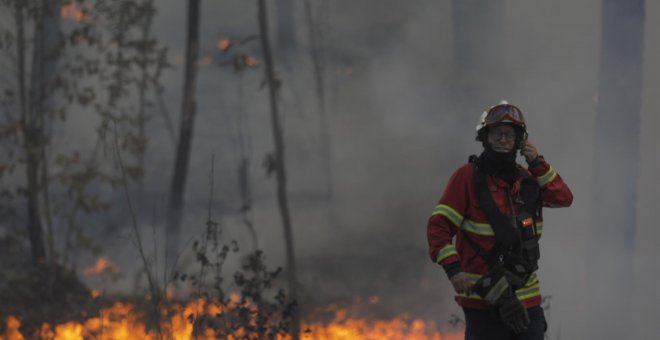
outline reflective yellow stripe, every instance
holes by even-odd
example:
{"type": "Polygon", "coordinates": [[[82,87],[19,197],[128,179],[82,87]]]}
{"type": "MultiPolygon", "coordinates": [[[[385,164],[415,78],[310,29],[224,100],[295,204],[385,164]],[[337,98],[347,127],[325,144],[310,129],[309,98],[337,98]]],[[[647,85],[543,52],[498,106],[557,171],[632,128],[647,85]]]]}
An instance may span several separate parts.
{"type": "Polygon", "coordinates": [[[449,244],[440,249],[440,250],[437,256],[436,262],[439,263],[450,256],[454,255],[458,255],[456,250],[454,246],[451,244],[449,244]]]}
{"type": "MultiPolygon", "coordinates": [[[[460,229],[476,234],[484,236],[495,236],[494,230],[490,224],[486,223],[478,223],[468,219],[463,220],[463,216],[447,205],[441,204],[436,206],[432,214],[434,216],[439,214],[444,216],[449,219],[452,223],[460,229]]],[[[543,225],[541,221],[536,224],[538,234],[541,234],[543,225]]]]}
{"type": "Polygon", "coordinates": [[[540,187],[541,186],[542,187],[556,178],[557,174],[552,167],[551,165],[549,169],[544,175],[543,175],[539,177],[536,179],[540,187]]]}
{"type": "Polygon", "coordinates": [[[472,293],[468,294],[462,293],[458,294],[458,295],[464,298],[467,298],[477,300],[483,300],[482,297],[475,293],[470,292],[472,293]]]}
{"type": "Polygon", "coordinates": [[[525,287],[520,289],[516,291],[517,298],[520,300],[523,300],[531,298],[540,295],[540,285],[537,281],[537,283],[529,287],[525,287]]]}
{"type": "MultiPolygon", "coordinates": [[[[528,299],[540,295],[540,284],[535,271],[530,277],[524,287],[516,291],[517,298],[520,300],[528,299]]],[[[472,284],[476,283],[483,275],[471,273],[466,273],[472,284]]],[[[466,298],[478,300],[483,300],[480,296],[474,293],[468,294],[460,293],[459,296],[466,298]]]]}
{"type": "Polygon", "coordinates": [[[476,234],[490,236],[494,236],[494,232],[490,224],[484,223],[477,223],[468,219],[464,220],[463,216],[455,210],[449,206],[442,204],[438,204],[432,214],[432,216],[440,214],[447,218],[457,227],[476,234]]]}
{"type": "Polygon", "coordinates": [[[472,284],[476,283],[483,275],[479,274],[471,273],[466,273],[472,284]]]}
{"type": "MultiPolygon", "coordinates": [[[[538,283],[538,278],[536,272],[533,272],[527,282],[525,287],[528,287],[537,283],[538,283]]],[[[472,284],[476,283],[483,275],[481,274],[471,273],[467,273],[466,271],[466,273],[472,284]]]]}
{"type": "Polygon", "coordinates": [[[527,282],[526,285],[526,287],[531,285],[539,283],[538,282],[538,278],[536,272],[534,272],[530,277],[527,282]]]}
{"type": "Polygon", "coordinates": [[[434,216],[440,214],[448,218],[455,226],[459,227],[463,218],[464,217],[455,210],[449,206],[444,204],[440,204],[435,207],[435,208],[432,214],[432,216],[434,216]]]}
{"type": "Polygon", "coordinates": [[[467,219],[466,219],[462,225],[462,229],[477,234],[487,236],[493,236],[495,235],[494,230],[493,230],[491,225],[486,223],[477,223],[471,220],[467,219]]]}

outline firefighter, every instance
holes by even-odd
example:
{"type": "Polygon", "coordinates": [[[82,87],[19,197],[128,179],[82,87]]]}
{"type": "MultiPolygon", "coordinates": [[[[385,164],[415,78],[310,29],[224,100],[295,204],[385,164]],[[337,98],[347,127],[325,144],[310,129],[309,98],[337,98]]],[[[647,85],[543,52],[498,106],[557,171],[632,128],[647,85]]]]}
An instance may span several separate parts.
{"type": "Polygon", "coordinates": [[[541,304],[542,300],[536,271],[540,254],[538,242],[543,230],[542,207],[569,207],[573,199],[571,191],[551,165],[539,154],[534,144],[527,139],[528,131],[522,112],[514,105],[503,101],[483,113],[477,127],[476,140],[482,143],[484,150],[479,156],[471,156],[469,163],[462,166],[452,175],[427,224],[427,235],[430,258],[443,267],[457,295],[455,299],[463,309],[465,315],[467,340],[509,339],[542,340],[547,326],[541,304]],[[527,168],[517,164],[516,159],[518,152],[526,159],[527,168]]]}

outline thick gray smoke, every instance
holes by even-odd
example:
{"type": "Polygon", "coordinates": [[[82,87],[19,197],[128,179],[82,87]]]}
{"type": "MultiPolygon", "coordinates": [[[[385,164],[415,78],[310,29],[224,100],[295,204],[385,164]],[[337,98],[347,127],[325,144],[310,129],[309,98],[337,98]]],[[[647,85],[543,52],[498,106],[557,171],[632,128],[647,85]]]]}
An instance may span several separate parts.
{"type": "MultiPolygon", "coordinates": [[[[482,110],[504,98],[521,107],[528,120],[530,139],[570,186],[576,198],[571,209],[546,210],[540,275],[542,292],[549,302],[548,318],[550,339],[581,339],[586,336],[584,321],[589,311],[585,309],[587,240],[600,237],[590,226],[592,157],[600,39],[600,2],[503,0],[497,12],[501,14],[501,41],[489,42],[481,53],[496,55],[499,62],[478,74],[478,100],[456,103],[452,64],[452,13],[450,0],[325,1],[326,98],[332,150],[333,200],[325,200],[318,110],[300,0],[293,25],[300,44],[289,72],[280,66],[290,192],[297,253],[305,297],[310,305],[380,295],[383,316],[410,312],[446,325],[452,314],[462,315],[442,269],[431,263],[426,254],[425,223],[452,172],[481,148],[474,140],[474,128],[482,110]]],[[[241,76],[217,64],[226,58],[215,46],[222,36],[236,41],[257,33],[255,0],[203,1],[201,55],[214,62],[200,66],[197,101],[198,107],[186,197],[185,241],[203,233],[208,207],[212,155],[215,159],[215,196],[213,214],[224,225],[226,238],[236,238],[244,249],[250,249],[251,237],[238,218],[239,111],[245,127],[254,202],[255,226],[260,244],[273,267],[284,263],[283,234],[274,194],[275,181],[266,178],[262,163],[272,144],[266,91],[260,90],[263,69],[248,70],[241,76]]],[[[654,285],[660,274],[656,239],[660,236],[654,203],[658,201],[660,164],[657,152],[660,102],[660,44],[652,33],[660,31],[660,3],[647,2],[647,28],[641,137],[638,218],[633,280],[636,288],[633,292],[617,292],[634,296],[633,312],[635,323],[629,339],[653,338],[655,317],[660,313],[660,296],[654,285]]],[[[150,233],[152,216],[164,216],[175,147],[157,114],[150,124],[142,223],[144,233],[150,233]]],[[[155,31],[163,44],[169,46],[173,67],[165,74],[166,102],[175,123],[180,115],[185,29],[185,1],[159,0],[155,31]]],[[[130,271],[138,256],[123,238],[113,236],[105,245],[107,255],[130,271]]],[[[125,236],[130,233],[128,216],[115,215],[105,224],[125,236]]],[[[257,42],[243,46],[246,52],[261,61],[257,42]]],[[[154,223],[162,229],[165,223],[157,217],[154,223]]],[[[612,159],[611,166],[627,166],[612,159]]],[[[615,254],[601,261],[616,261],[615,254]]]]}

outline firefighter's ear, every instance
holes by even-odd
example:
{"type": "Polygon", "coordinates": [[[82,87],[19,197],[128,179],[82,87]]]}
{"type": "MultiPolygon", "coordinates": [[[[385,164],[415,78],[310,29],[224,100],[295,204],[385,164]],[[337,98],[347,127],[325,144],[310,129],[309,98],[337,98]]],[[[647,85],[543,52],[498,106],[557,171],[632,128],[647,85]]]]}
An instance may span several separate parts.
{"type": "Polygon", "coordinates": [[[528,136],[527,132],[524,132],[521,139],[518,144],[517,147],[517,148],[521,150],[525,147],[528,137],[528,136]]]}

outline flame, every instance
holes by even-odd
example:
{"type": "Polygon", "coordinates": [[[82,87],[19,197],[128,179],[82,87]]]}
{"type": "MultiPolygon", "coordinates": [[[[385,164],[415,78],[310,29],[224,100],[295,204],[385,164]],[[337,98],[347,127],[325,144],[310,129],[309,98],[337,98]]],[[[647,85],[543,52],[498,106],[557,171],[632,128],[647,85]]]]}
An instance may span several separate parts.
{"type": "MultiPolygon", "coordinates": [[[[183,305],[176,304],[161,310],[162,320],[159,331],[148,330],[143,321],[145,316],[136,311],[133,305],[117,302],[109,308],[101,310],[99,317],[92,317],[82,322],[69,322],[53,326],[47,323],[43,324],[35,334],[35,338],[58,340],[96,339],[100,340],[121,339],[142,339],[153,340],[165,338],[177,340],[200,339],[218,339],[213,328],[208,327],[196,335],[193,335],[193,320],[205,315],[216,316],[239,307],[247,307],[253,310],[257,307],[241,301],[240,296],[234,292],[230,297],[229,302],[223,305],[216,302],[202,299],[195,300],[183,305]]],[[[463,332],[441,333],[434,322],[411,318],[405,315],[388,320],[371,321],[361,318],[349,318],[346,309],[331,307],[334,311],[334,318],[330,323],[314,322],[303,322],[301,339],[314,340],[339,340],[360,339],[369,340],[392,339],[428,340],[456,340],[463,339],[463,332]]],[[[11,340],[25,340],[24,336],[19,332],[20,320],[10,315],[6,320],[6,329],[4,334],[0,334],[0,338],[11,340]]],[[[232,340],[243,339],[256,339],[255,334],[250,334],[243,328],[239,327],[233,334],[225,337],[232,340]]],[[[291,340],[290,336],[277,335],[276,340],[291,340]]]]}
{"type": "MultiPolygon", "coordinates": [[[[405,315],[388,320],[381,320],[371,321],[361,318],[348,318],[348,310],[332,305],[327,309],[335,312],[334,318],[330,323],[326,324],[318,322],[305,324],[305,329],[302,339],[327,340],[339,340],[360,339],[369,340],[392,339],[429,340],[462,340],[464,336],[463,332],[455,332],[443,334],[439,331],[435,322],[418,319],[411,319],[409,316],[405,315]]],[[[379,303],[379,296],[373,296],[369,298],[369,303],[379,303]]]]}
{"type": "Polygon", "coordinates": [[[217,44],[217,48],[222,51],[224,52],[229,49],[232,44],[232,42],[230,39],[226,38],[220,38],[217,44]]]}
{"type": "Polygon", "coordinates": [[[302,339],[326,340],[339,340],[360,339],[369,340],[392,339],[427,340],[462,340],[465,335],[461,332],[456,332],[445,334],[441,334],[437,329],[435,323],[418,319],[410,321],[403,317],[390,320],[381,320],[370,322],[364,319],[348,319],[341,321],[335,321],[326,325],[319,323],[308,325],[303,334],[302,339]]]}
{"type": "Polygon", "coordinates": [[[5,329],[4,339],[9,340],[24,340],[24,338],[20,332],[19,333],[19,328],[21,324],[19,320],[12,316],[8,316],[6,322],[6,331],[5,329]]]}
{"type": "Polygon", "coordinates": [[[115,264],[111,262],[108,258],[104,257],[100,257],[95,264],[91,266],[84,269],[84,275],[98,275],[106,273],[113,274],[119,273],[119,267],[115,264]]]}
{"type": "Polygon", "coordinates": [[[88,13],[82,7],[78,5],[77,1],[71,1],[68,3],[62,5],[60,12],[60,17],[73,20],[79,22],[90,19],[88,13]]]}

